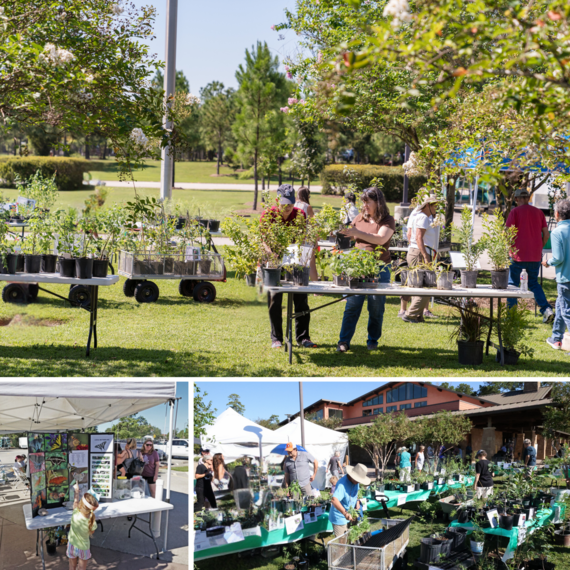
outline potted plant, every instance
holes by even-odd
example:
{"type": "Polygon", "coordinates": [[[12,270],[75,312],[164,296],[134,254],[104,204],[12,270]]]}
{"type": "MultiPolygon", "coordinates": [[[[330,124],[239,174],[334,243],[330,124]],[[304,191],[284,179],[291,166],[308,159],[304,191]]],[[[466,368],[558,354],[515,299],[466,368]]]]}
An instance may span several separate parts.
{"type": "Polygon", "coordinates": [[[453,288],[453,282],[455,274],[451,269],[450,265],[441,262],[437,264],[435,271],[436,271],[436,286],[438,290],[448,290],[453,288]]]}
{"type": "Polygon", "coordinates": [[[78,229],[83,234],[80,245],[75,249],[76,255],[75,261],[76,265],[75,272],[78,279],[91,279],[93,276],[93,259],[90,255],[94,247],[94,243],[97,233],[97,227],[96,218],[91,216],[83,216],[78,223],[78,229]]]}
{"type": "Polygon", "coordinates": [[[518,253],[514,246],[518,229],[515,226],[507,227],[502,213],[498,208],[492,217],[484,213],[483,220],[483,227],[485,231],[484,238],[487,254],[492,265],[491,278],[492,287],[495,289],[507,289],[509,276],[510,256],[518,253]]]}
{"type": "Polygon", "coordinates": [[[485,249],[486,244],[483,238],[476,242],[474,240],[474,231],[472,223],[472,217],[471,210],[467,207],[463,207],[461,214],[461,225],[455,229],[458,237],[465,263],[466,269],[461,271],[461,286],[467,288],[476,288],[478,271],[476,267],[478,261],[485,249]]]}
{"type": "Polygon", "coordinates": [[[18,175],[15,179],[19,196],[34,200],[37,214],[43,214],[49,212],[49,210],[55,203],[59,195],[55,178],[55,174],[50,178],[42,176],[41,171],[39,169],[26,181],[22,180],[18,175]]]}
{"type": "Polygon", "coordinates": [[[420,545],[420,559],[422,563],[429,564],[438,561],[441,553],[442,545],[442,541],[431,537],[421,538],[420,545]]]}
{"type": "Polygon", "coordinates": [[[36,213],[32,215],[29,221],[29,231],[27,236],[22,243],[22,251],[24,255],[24,273],[40,273],[42,258],[39,248],[39,239],[42,228],[44,224],[42,219],[38,216],[36,211],[36,213]]]}
{"type": "Polygon", "coordinates": [[[55,556],[56,554],[57,541],[56,536],[56,527],[51,527],[46,529],[47,539],[46,544],[47,554],[51,556],[55,556]]]}
{"type": "Polygon", "coordinates": [[[468,310],[460,306],[456,306],[460,317],[460,322],[452,333],[450,338],[456,340],[458,348],[458,359],[460,364],[467,365],[480,365],[483,361],[483,353],[484,343],[482,339],[488,323],[478,311],[475,306],[468,310]]]}
{"type": "Polygon", "coordinates": [[[482,554],[484,548],[485,534],[482,529],[477,526],[475,526],[473,531],[470,536],[470,543],[471,551],[475,554],[482,554]]]}
{"type": "Polygon", "coordinates": [[[336,249],[332,249],[329,265],[333,276],[333,283],[335,286],[346,287],[348,286],[348,277],[345,270],[346,268],[346,255],[336,249]]]}
{"type": "Polygon", "coordinates": [[[328,267],[331,256],[331,252],[325,249],[317,247],[315,251],[315,259],[320,281],[328,281],[329,277],[325,275],[326,268],[328,267]]]}
{"type": "MultiPolygon", "coordinates": [[[[332,207],[330,204],[324,204],[316,213],[314,219],[319,229],[319,239],[324,240],[335,241],[338,230],[343,228],[340,212],[332,207]]],[[[343,238],[348,240],[350,247],[350,238],[343,238]]],[[[344,241],[342,245],[347,245],[344,241]]]]}
{"type": "Polygon", "coordinates": [[[244,220],[233,217],[228,217],[223,220],[222,225],[223,234],[232,240],[233,246],[227,246],[225,250],[225,256],[229,264],[236,271],[236,277],[245,277],[248,286],[255,286],[256,274],[257,267],[262,255],[262,245],[258,228],[259,220],[244,220]]]}
{"type": "Polygon", "coordinates": [[[378,274],[385,264],[377,258],[377,252],[372,252],[360,249],[354,249],[347,253],[344,260],[344,272],[348,278],[348,286],[353,289],[370,288],[376,288],[378,284],[378,274]]]}
{"type": "Polygon", "coordinates": [[[97,236],[94,250],[93,269],[93,277],[107,277],[109,261],[118,249],[120,236],[124,226],[124,212],[122,208],[116,206],[96,214],[98,227],[100,234],[104,237],[97,236]]]}
{"type": "Polygon", "coordinates": [[[66,211],[61,210],[57,213],[56,226],[58,235],[59,269],[60,276],[65,277],[75,277],[76,266],[74,257],[76,250],[76,242],[77,238],[76,233],[76,222],[77,214],[75,210],[70,208],[66,211]]]}
{"type": "MultiPolygon", "coordinates": [[[[521,306],[515,305],[510,308],[502,306],[500,321],[505,364],[516,365],[521,354],[530,357],[534,354],[534,349],[526,343],[530,330],[528,317],[529,311],[521,306]]],[[[500,353],[497,351],[496,361],[500,362],[500,353]]]]}

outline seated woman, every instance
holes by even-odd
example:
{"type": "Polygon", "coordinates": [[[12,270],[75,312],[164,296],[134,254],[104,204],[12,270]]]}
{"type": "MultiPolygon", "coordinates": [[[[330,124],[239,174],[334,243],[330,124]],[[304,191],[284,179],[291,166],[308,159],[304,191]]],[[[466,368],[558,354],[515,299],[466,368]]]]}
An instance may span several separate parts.
{"type": "MultiPolygon", "coordinates": [[[[362,195],[362,212],[353,220],[351,228],[339,232],[345,235],[356,238],[356,248],[375,252],[381,245],[384,249],[379,257],[386,265],[378,275],[380,283],[390,283],[390,257],[389,246],[391,238],[395,230],[395,219],[390,215],[383,192],[374,186],[365,190],[362,195]]],[[[348,352],[351,340],[355,332],[365,298],[367,299],[369,316],[367,345],[369,350],[375,350],[378,346],[378,341],[381,336],[386,297],[382,295],[352,295],[347,298],[337,350],[341,352],[348,352]]]]}

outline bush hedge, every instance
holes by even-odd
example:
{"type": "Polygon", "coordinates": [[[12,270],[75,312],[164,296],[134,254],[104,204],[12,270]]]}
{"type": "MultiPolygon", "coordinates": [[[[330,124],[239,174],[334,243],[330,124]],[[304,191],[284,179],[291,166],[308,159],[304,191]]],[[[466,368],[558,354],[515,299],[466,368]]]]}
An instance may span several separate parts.
{"type": "Polygon", "coordinates": [[[83,174],[89,171],[91,167],[89,162],[83,159],[56,157],[4,157],[0,158],[0,179],[5,187],[16,187],[15,181],[17,174],[21,179],[26,179],[34,175],[38,169],[44,177],[52,177],[55,173],[55,181],[59,191],[83,189],[83,174]]]}
{"type": "MultiPolygon", "coordinates": [[[[341,193],[350,183],[355,183],[362,189],[372,186],[371,182],[375,177],[383,181],[382,190],[388,202],[402,202],[404,172],[402,166],[355,165],[334,164],[326,166],[321,173],[322,194],[328,194],[341,193]]],[[[414,176],[409,178],[409,199],[413,198],[417,192],[427,181],[425,176],[414,176]]]]}

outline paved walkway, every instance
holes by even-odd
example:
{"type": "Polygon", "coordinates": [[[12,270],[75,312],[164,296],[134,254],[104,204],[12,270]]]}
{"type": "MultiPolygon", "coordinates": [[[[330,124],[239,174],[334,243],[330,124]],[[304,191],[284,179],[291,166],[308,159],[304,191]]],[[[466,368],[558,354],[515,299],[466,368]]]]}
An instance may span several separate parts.
{"type": "MultiPolygon", "coordinates": [[[[186,183],[176,182],[174,189],[207,190],[229,190],[254,191],[255,188],[253,184],[217,183],[186,183]]],[[[131,187],[136,186],[137,188],[160,189],[160,182],[137,182],[135,183],[127,181],[109,181],[91,180],[90,185],[99,185],[103,184],[110,187],[131,187]]],[[[322,186],[315,186],[311,185],[311,193],[321,193],[322,186]]],[[[273,191],[277,190],[277,185],[273,184],[269,190],[273,191]]],[[[257,190],[261,191],[261,185],[260,183],[257,190]]]]}

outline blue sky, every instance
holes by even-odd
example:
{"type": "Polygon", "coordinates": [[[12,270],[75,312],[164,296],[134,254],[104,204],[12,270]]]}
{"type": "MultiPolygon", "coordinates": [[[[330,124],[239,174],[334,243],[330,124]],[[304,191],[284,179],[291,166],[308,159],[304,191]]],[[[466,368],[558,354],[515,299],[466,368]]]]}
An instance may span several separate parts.
{"type": "MultiPolygon", "coordinates": [[[[176,382],[176,397],[182,398],[178,402],[178,409],[177,418],[175,414],[176,429],[180,430],[185,428],[188,422],[189,407],[188,390],[188,381],[176,382]]],[[[161,428],[164,433],[168,433],[169,419],[168,405],[162,404],[139,413],[139,416],[146,418],[151,425],[161,428]]],[[[114,422],[102,424],[98,427],[101,432],[112,426],[114,422]]]]}
{"type": "MultiPolygon", "coordinates": [[[[213,407],[217,408],[217,415],[224,411],[230,394],[237,393],[245,407],[245,416],[254,421],[259,418],[266,419],[273,414],[279,415],[280,420],[286,419],[286,414],[293,414],[299,411],[299,391],[298,382],[281,382],[277,381],[263,382],[197,382],[198,386],[209,395],[205,399],[212,401],[213,407]]],[[[389,380],[378,379],[371,381],[303,381],[303,395],[305,407],[323,398],[345,402],[352,400],[383,384],[389,380]]],[[[464,382],[477,389],[482,382],[464,382]]],[[[461,383],[449,381],[452,386],[461,383]]]]}
{"type": "MultiPolygon", "coordinates": [[[[239,64],[244,62],[245,51],[258,41],[266,41],[273,52],[282,61],[286,55],[294,55],[297,50],[297,35],[291,31],[274,32],[270,29],[272,25],[281,23],[285,21],[284,11],[286,7],[294,12],[296,4],[294,0],[209,0],[205,2],[196,2],[188,0],[179,0],[177,42],[177,69],[183,71],[190,83],[191,91],[197,95],[200,89],[213,80],[222,81],[226,87],[237,87],[235,72],[239,64]],[[284,36],[283,40],[278,39],[280,35],[284,36]]],[[[133,0],[137,7],[153,5],[158,12],[155,24],[155,39],[151,44],[151,53],[156,53],[159,59],[165,61],[165,52],[166,0],[133,0]]]]}

